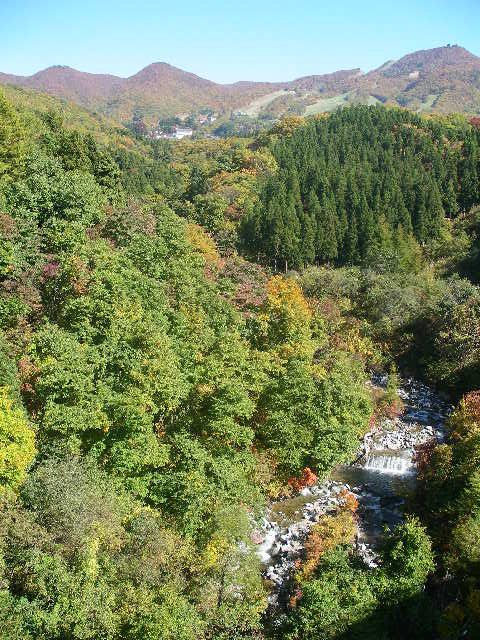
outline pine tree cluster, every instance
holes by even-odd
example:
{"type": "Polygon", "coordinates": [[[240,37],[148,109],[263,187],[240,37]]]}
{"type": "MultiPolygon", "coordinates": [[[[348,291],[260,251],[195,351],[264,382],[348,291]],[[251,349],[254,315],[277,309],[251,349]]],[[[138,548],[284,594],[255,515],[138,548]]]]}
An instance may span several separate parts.
{"type": "Polygon", "coordinates": [[[369,264],[392,246],[423,244],[438,236],[443,216],[453,217],[480,202],[480,131],[463,121],[443,118],[426,118],[403,110],[380,107],[354,106],[311,121],[299,127],[289,136],[273,137],[269,144],[278,164],[278,171],[262,185],[260,204],[244,221],[241,230],[241,239],[248,252],[277,269],[297,268],[311,263],[369,264]]]}

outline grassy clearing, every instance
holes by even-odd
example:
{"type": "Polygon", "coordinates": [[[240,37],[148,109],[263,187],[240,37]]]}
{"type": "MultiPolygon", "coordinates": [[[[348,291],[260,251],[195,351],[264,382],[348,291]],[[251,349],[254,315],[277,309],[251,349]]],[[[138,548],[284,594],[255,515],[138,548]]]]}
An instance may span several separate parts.
{"type": "Polygon", "coordinates": [[[250,116],[258,116],[262,110],[276,99],[283,96],[296,93],[293,91],[289,91],[279,90],[265,95],[258,98],[253,101],[246,107],[242,109],[242,112],[250,116]]]}
{"type": "Polygon", "coordinates": [[[314,103],[306,107],[306,115],[314,115],[320,113],[333,111],[339,107],[345,105],[348,101],[349,92],[341,95],[335,96],[328,98],[322,98],[318,100],[314,103]]]}

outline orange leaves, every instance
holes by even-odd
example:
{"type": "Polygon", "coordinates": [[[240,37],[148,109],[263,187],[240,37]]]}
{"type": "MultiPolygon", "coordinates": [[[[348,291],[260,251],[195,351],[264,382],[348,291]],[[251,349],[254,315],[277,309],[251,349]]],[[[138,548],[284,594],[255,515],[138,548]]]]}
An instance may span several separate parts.
{"type": "Polygon", "coordinates": [[[340,492],[339,497],[343,500],[344,509],[349,512],[354,513],[357,511],[359,504],[357,499],[354,494],[346,489],[344,489],[340,492]]]}
{"type": "Polygon", "coordinates": [[[307,487],[313,486],[317,481],[318,477],[310,468],[306,467],[299,478],[291,478],[288,480],[288,484],[296,493],[307,487]]]}

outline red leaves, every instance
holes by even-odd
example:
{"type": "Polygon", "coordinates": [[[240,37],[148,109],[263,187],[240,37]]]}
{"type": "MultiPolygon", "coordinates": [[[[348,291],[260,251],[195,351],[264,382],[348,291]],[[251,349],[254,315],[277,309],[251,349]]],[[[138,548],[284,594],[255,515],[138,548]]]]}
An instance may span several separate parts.
{"type": "Polygon", "coordinates": [[[432,455],[437,443],[434,438],[422,444],[418,445],[415,449],[414,461],[417,466],[418,471],[417,474],[420,479],[424,478],[426,469],[429,467],[432,455]]]}
{"type": "Polygon", "coordinates": [[[48,262],[43,266],[42,273],[43,279],[45,280],[57,277],[60,270],[60,265],[57,261],[51,260],[53,261],[48,262]]]}
{"type": "Polygon", "coordinates": [[[464,402],[467,410],[473,421],[480,422],[480,390],[476,390],[469,393],[464,396],[464,402]]]}

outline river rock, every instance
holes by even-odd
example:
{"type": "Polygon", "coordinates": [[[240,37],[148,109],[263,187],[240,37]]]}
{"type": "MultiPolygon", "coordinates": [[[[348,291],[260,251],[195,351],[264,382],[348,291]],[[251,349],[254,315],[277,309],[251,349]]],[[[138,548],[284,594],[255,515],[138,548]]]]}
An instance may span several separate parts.
{"type": "MultiPolygon", "coordinates": [[[[274,585],[269,600],[272,607],[287,599],[278,597],[282,590],[288,589],[297,560],[304,556],[304,543],[312,526],[326,514],[335,512],[341,502],[340,494],[344,491],[351,491],[359,501],[358,516],[358,527],[355,550],[366,566],[373,568],[379,566],[380,558],[374,544],[368,542],[368,531],[373,525],[381,532],[386,523],[401,519],[402,497],[390,494],[378,494],[375,482],[363,482],[352,486],[348,483],[328,480],[303,489],[298,495],[307,500],[297,512],[295,521],[280,526],[274,518],[273,511],[268,510],[262,522],[252,533],[252,542],[258,545],[257,553],[264,567],[263,576],[274,585]]],[[[404,414],[392,419],[386,418],[365,436],[357,456],[355,466],[370,473],[382,475],[396,474],[402,475],[415,474],[414,455],[416,447],[431,440],[443,441],[444,435],[443,425],[449,409],[445,401],[427,386],[409,378],[398,392],[405,405],[404,414]]],[[[372,381],[372,386],[386,386],[386,376],[376,376],[372,381]]],[[[289,511],[285,508],[282,517],[289,511]]]]}

